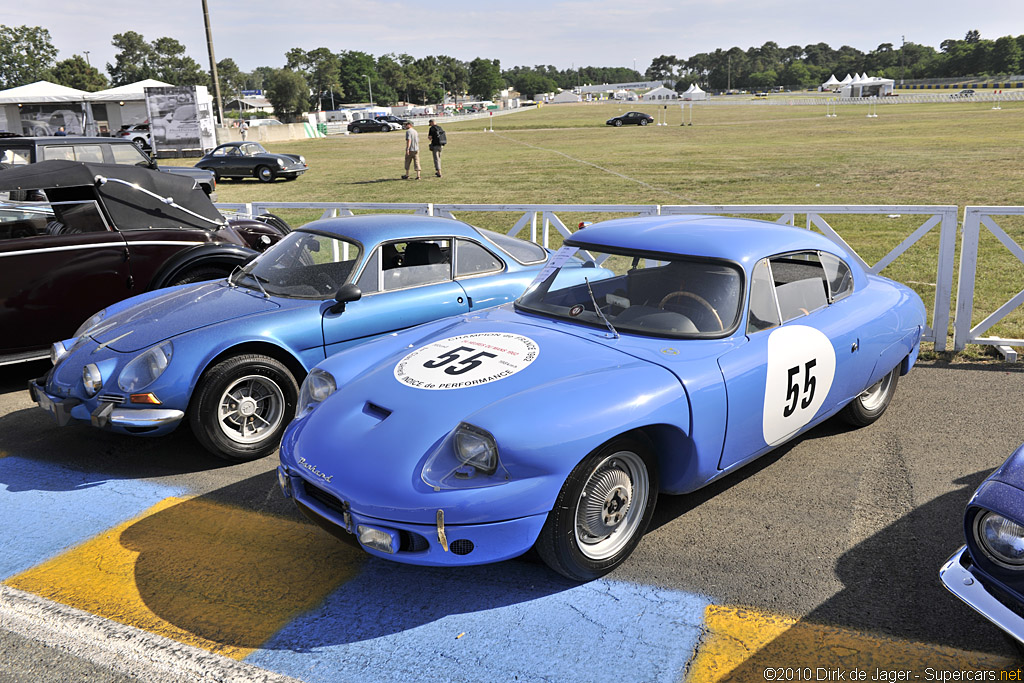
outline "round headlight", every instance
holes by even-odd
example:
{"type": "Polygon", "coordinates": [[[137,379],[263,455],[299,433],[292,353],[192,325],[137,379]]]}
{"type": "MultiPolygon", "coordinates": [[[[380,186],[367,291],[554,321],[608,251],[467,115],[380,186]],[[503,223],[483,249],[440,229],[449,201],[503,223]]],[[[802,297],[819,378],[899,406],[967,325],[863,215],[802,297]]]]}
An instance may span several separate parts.
{"type": "Polygon", "coordinates": [[[94,396],[103,386],[102,376],[98,367],[94,364],[90,363],[83,367],[82,376],[84,388],[88,396],[94,396]]]}
{"type": "Polygon", "coordinates": [[[306,163],[305,157],[300,155],[298,160],[300,164],[305,165],[306,163]]]}
{"type": "Polygon", "coordinates": [[[124,367],[118,378],[118,386],[124,391],[129,393],[134,392],[146,387],[160,377],[167,368],[173,355],[173,344],[168,341],[151,348],[137,356],[124,367]]]}
{"type": "Polygon", "coordinates": [[[335,392],[337,388],[335,380],[331,374],[319,368],[314,368],[305,379],[301,387],[296,417],[301,417],[309,413],[319,404],[335,392]]]}
{"type": "Polygon", "coordinates": [[[277,158],[276,161],[279,166],[283,168],[286,164],[284,160],[280,158],[277,158]]]}
{"type": "Polygon", "coordinates": [[[1024,527],[994,512],[986,512],[979,515],[975,523],[975,537],[981,549],[993,562],[1007,568],[1016,569],[1024,568],[1024,527]]]}
{"type": "Polygon", "coordinates": [[[63,343],[58,341],[51,345],[50,356],[51,363],[55,366],[66,356],[68,352],[67,349],[63,343]]]}

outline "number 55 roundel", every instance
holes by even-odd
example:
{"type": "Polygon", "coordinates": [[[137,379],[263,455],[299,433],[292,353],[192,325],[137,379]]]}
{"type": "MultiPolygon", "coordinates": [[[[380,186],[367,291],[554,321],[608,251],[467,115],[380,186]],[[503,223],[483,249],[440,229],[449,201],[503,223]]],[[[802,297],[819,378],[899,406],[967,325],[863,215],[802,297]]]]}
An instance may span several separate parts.
{"type": "Polygon", "coordinates": [[[505,333],[477,333],[453,337],[435,342],[407,354],[395,367],[394,375],[397,380],[411,387],[430,390],[451,390],[486,384],[512,375],[530,365],[537,357],[539,350],[537,343],[525,336],[505,333]]]}
{"type": "Polygon", "coordinates": [[[773,446],[781,443],[793,435],[813,418],[826,399],[834,378],[836,366],[835,351],[830,341],[822,332],[810,327],[797,325],[778,328],[770,334],[767,346],[767,369],[763,413],[763,435],[766,443],[773,446]]]}

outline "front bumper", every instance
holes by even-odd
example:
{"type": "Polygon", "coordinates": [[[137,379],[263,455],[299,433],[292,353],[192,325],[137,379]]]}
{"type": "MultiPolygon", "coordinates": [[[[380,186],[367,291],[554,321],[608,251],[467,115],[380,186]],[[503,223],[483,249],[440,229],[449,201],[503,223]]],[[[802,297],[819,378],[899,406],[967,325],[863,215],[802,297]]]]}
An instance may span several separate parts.
{"type": "Polygon", "coordinates": [[[965,546],[957,551],[941,568],[939,572],[940,578],[947,589],[984,617],[1024,645],[1024,618],[1020,614],[1021,606],[1014,610],[999,596],[989,589],[986,585],[972,569],[973,564],[965,546]]]}
{"type": "Polygon", "coordinates": [[[92,409],[80,399],[72,397],[66,398],[58,397],[46,392],[44,383],[39,379],[29,381],[28,390],[33,401],[53,416],[60,427],[66,426],[73,419],[88,422],[98,428],[109,428],[113,431],[128,434],[162,435],[173,430],[184,419],[184,412],[178,409],[121,407],[114,403],[98,401],[92,409]]]}
{"type": "Polygon", "coordinates": [[[278,468],[279,481],[283,492],[295,502],[300,511],[327,531],[347,542],[357,541],[357,529],[361,525],[393,534],[401,542],[392,554],[358,543],[366,552],[379,557],[403,563],[427,566],[465,566],[492,563],[514,558],[528,551],[534,544],[547,518],[546,514],[482,524],[458,525],[439,524],[434,526],[384,520],[360,514],[343,501],[282,467],[278,468]],[[441,529],[446,543],[441,542],[441,529]]]}

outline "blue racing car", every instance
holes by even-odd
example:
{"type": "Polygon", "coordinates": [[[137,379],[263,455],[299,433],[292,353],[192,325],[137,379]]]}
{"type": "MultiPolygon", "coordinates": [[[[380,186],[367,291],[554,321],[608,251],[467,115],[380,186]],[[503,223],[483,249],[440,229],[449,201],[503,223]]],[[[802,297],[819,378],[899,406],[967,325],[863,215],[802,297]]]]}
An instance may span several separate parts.
{"type": "Polygon", "coordinates": [[[947,589],[1018,642],[1024,645],[1024,446],[1021,446],[977,488],[967,505],[964,517],[965,544],[940,568],[940,577],[947,589]]]}
{"type": "Polygon", "coordinates": [[[837,413],[854,425],[867,425],[884,414],[900,378],[915,364],[925,323],[925,307],[912,289],[866,272],[858,258],[818,233],[754,220],[692,215],[611,220],[576,232],[515,304],[432,323],[335,355],[311,370],[301,390],[298,414],[281,441],[281,487],[309,517],[337,535],[355,539],[373,555],[418,565],[459,565],[488,563],[518,556],[533,547],[554,570],[579,581],[601,576],[625,560],[648,527],[658,493],[686,494],[708,484],[837,413]]]}
{"type": "Polygon", "coordinates": [[[320,220],[295,231],[226,279],[147,293],[110,306],[85,322],[71,339],[53,344],[53,367],[46,376],[28,384],[33,400],[56,417],[60,426],[76,420],[122,433],[152,436],[165,435],[187,419],[200,442],[213,453],[233,462],[258,458],[273,451],[295,411],[300,384],[309,369],[330,354],[380,335],[448,316],[502,304],[518,297],[549,259],[551,253],[538,245],[448,219],[401,215],[376,215],[320,220]]]}

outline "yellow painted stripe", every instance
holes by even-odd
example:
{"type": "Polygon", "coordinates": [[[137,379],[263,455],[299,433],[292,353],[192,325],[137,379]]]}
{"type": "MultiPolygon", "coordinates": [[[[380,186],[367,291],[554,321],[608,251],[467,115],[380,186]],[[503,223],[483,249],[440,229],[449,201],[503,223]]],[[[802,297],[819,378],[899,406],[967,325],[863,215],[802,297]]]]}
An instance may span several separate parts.
{"type": "Polygon", "coordinates": [[[5,581],[8,585],[91,613],[236,659],[244,658],[295,617],[321,603],[328,594],[357,573],[365,555],[314,527],[201,499],[168,498],[134,519],[99,535],[64,554],[5,581]]]}
{"type": "Polygon", "coordinates": [[[891,676],[886,680],[928,680],[928,669],[938,672],[968,670],[1017,671],[1019,662],[993,655],[959,650],[954,648],[907,641],[806,622],[744,608],[712,605],[705,609],[706,634],[690,670],[689,683],[758,681],[858,680],[850,676],[856,671],[866,674],[861,680],[872,681],[880,669],[884,677],[887,672],[908,671],[902,678],[891,676]],[[836,671],[845,672],[840,679],[836,671]],[[771,670],[766,678],[765,669],[771,670]]]}

